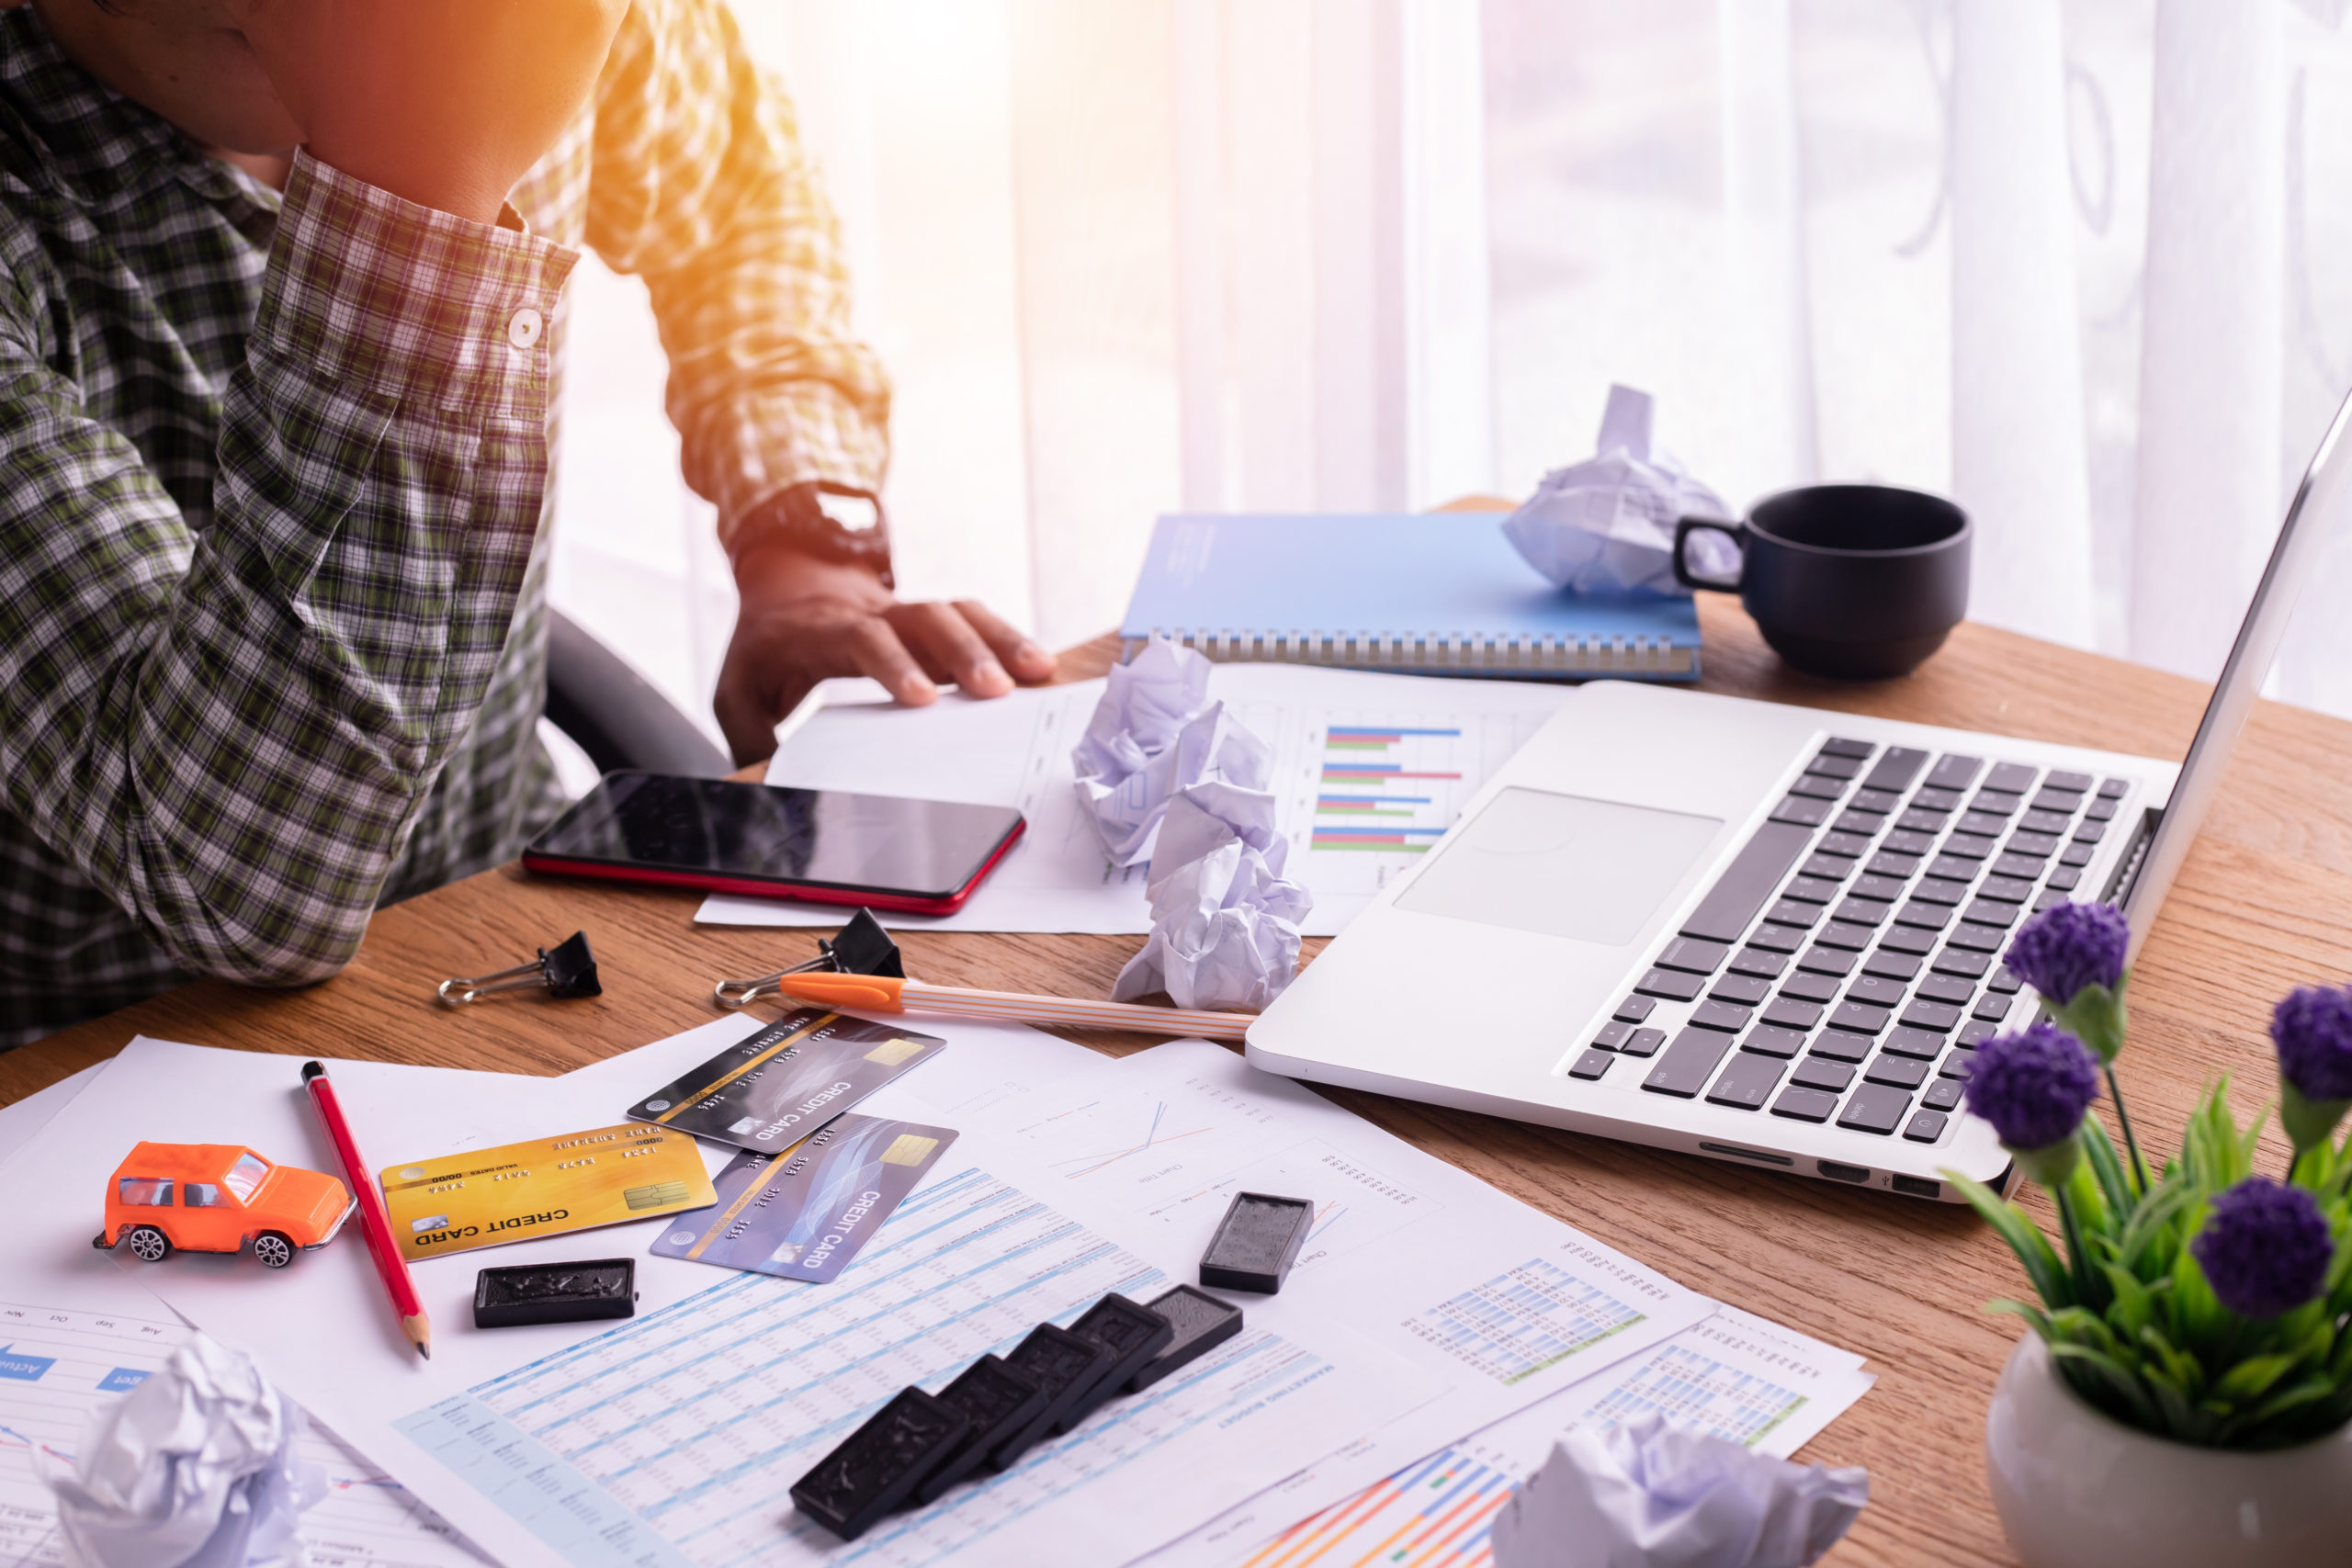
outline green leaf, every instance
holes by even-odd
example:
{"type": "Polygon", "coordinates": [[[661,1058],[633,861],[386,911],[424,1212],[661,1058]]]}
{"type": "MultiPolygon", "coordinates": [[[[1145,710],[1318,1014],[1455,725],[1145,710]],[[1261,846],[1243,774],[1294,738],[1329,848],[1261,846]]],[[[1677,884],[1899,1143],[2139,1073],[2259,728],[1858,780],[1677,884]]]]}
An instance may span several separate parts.
{"type": "Polygon", "coordinates": [[[2209,1424],[2200,1419],[2184,1391],[2154,1363],[2143,1363],[2141,1380],[2160,1414],[2161,1421],[2151,1428],[2187,1440],[2193,1440],[2191,1434],[2202,1429],[2209,1424]]]}
{"type": "Polygon", "coordinates": [[[2047,1314],[2035,1305],[2006,1298],[2000,1298],[1989,1303],[1986,1311],[1995,1314],[2011,1314],[2023,1317],[2046,1343],[2056,1343],[2061,1337],[2047,1314]]]}
{"type": "Polygon", "coordinates": [[[2253,1357],[2238,1362],[2212,1382],[2210,1398],[2230,1404],[2236,1404],[2259,1398],[2298,1364],[2299,1358],[2290,1354],[2273,1354],[2253,1357]]]}
{"type": "Polygon", "coordinates": [[[2093,1399],[2105,1409],[2119,1402],[2124,1408],[2118,1416],[2144,1430],[2160,1433],[2168,1430],[2160,1409],[2139,1377],[2110,1358],[2083,1346],[2061,1343],[2051,1346],[2052,1355],[2071,1370],[2070,1381],[2082,1387],[2081,1373],[2088,1372],[2098,1387],[2112,1395],[2112,1400],[2093,1399]]]}
{"type": "Polygon", "coordinates": [[[2120,1156],[2104,1126],[2095,1115],[2086,1119],[2083,1142],[2087,1162],[2105,1197],[2111,1214],[2127,1222],[2138,1204],[2120,1156]]]}
{"type": "Polygon", "coordinates": [[[1947,1167],[1940,1174],[1959,1190],[1975,1211],[2009,1245],[2043,1303],[2052,1307],[2075,1305],[2076,1298],[2065,1268],[2047,1238],[2020,1208],[1998,1196],[1984,1184],[1947,1167]]]}
{"type": "MultiPolygon", "coordinates": [[[[2142,1265],[2169,1222],[2177,1217],[2199,1195],[2194,1186],[2169,1167],[2165,1179],[2136,1207],[2118,1243],[2117,1261],[2138,1276],[2145,1278],[2142,1265]]],[[[2169,1255],[2151,1260],[2158,1276],[2169,1271],[2171,1261],[2169,1255]]]]}
{"type": "Polygon", "coordinates": [[[2324,1374],[2339,1384],[2352,1385],[2352,1331],[2337,1335],[2324,1364],[2324,1374]]]}
{"type": "Polygon", "coordinates": [[[2337,1393],[2335,1385],[2325,1379],[2316,1378],[2301,1381],[2271,1395],[2265,1403],[2225,1424],[2216,1435],[2216,1442],[2232,1446],[2253,1435],[2257,1429],[2292,1412],[2315,1406],[2337,1393]]]}
{"type": "Polygon", "coordinates": [[[2136,1342],[2142,1329],[2154,1323],[2156,1293],[2120,1263],[2109,1262],[2100,1265],[2115,1296],[2107,1312],[2108,1322],[2120,1337],[2127,1342],[2136,1342]]]}
{"type": "MultiPolygon", "coordinates": [[[[2221,1305],[2189,1247],[2184,1245],[2175,1256],[2171,1278],[2173,1285],[2171,1319],[2183,1346],[2198,1349],[2215,1349],[2237,1320],[2221,1305]]],[[[2202,1218],[2203,1204],[2192,1211],[2192,1223],[2202,1218]]]]}
{"type": "MultiPolygon", "coordinates": [[[[2065,1182],[2069,1201],[2075,1207],[2077,1222],[2092,1256],[2086,1262],[2093,1263],[2112,1253],[2113,1243],[2120,1228],[2120,1216],[2123,1212],[2110,1207],[2105,1191],[2088,1160],[2078,1164],[2065,1182]]],[[[2094,1122],[2086,1121],[2086,1130],[2096,1125],[2094,1122]]]]}
{"type": "Polygon", "coordinates": [[[2195,1358],[2173,1345],[2158,1328],[2151,1326],[2141,1334],[2141,1345],[2147,1353],[2150,1364],[2143,1369],[2146,1376],[2165,1382],[2177,1390],[2186,1401],[2192,1402],[2203,1396],[2206,1382],[2204,1368],[2195,1358]]]}
{"type": "Polygon", "coordinates": [[[2053,1329],[2067,1342],[2084,1344],[2111,1357],[2117,1355],[2120,1347],[2113,1332],[2099,1316],[2080,1305],[2057,1310],[2050,1314],[2053,1329]]]}

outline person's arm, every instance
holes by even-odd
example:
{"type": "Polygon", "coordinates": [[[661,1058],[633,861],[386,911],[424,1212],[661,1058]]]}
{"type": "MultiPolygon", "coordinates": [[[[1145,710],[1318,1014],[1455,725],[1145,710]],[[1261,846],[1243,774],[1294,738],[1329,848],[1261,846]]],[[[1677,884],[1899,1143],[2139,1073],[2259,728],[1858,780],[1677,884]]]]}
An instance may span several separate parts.
{"type": "Polygon", "coordinates": [[[787,99],[752,66],[721,0],[639,0],[622,28],[600,85],[588,242],[611,265],[647,281],[671,367],[667,399],[689,485],[716,503],[743,604],[718,683],[716,709],[739,761],[757,761],[773,750],[774,725],[818,678],[871,673],[906,702],[928,702],[945,680],[989,696],[1052,673],[1051,657],[977,604],[904,604],[889,589],[887,558],[829,557],[785,526],[785,492],[813,483],[878,495],[888,457],[888,383],[876,357],[849,330],[849,287],[836,221],[799,143],[787,99]]]}
{"type": "Polygon", "coordinates": [[[321,978],[348,960],[441,764],[465,736],[503,647],[536,532],[544,482],[547,352],[527,323],[552,311],[572,254],[540,240],[424,209],[301,156],[290,180],[246,355],[225,396],[211,525],[194,532],[127,438],[85,413],[77,387],[54,370],[40,316],[13,287],[0,291],[0,793],[35,835],[108,894],[185,969],[261,984],[321,978]]]}

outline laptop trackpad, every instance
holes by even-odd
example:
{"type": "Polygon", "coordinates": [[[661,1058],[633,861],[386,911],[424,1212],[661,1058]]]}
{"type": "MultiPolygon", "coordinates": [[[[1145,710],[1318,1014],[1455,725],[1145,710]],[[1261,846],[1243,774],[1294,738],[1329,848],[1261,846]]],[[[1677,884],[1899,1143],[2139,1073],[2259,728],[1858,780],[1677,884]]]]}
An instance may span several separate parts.
{"type": "Polygon", "coordinates": [[[1721,819],[1515,787],[1504,789],[1426,864],[1396,902],[1399,908],[1612,946],[1630,942],[1722,826],[1721,819]]]}

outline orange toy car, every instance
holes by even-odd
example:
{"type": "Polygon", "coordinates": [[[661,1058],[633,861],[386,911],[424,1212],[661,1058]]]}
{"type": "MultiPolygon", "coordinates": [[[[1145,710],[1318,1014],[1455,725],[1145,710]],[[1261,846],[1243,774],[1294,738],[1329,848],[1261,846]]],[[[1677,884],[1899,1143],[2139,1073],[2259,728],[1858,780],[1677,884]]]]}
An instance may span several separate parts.
{"type": "Polygon", "coordinates": [[[344,1183],[331,1174],[272,1164],[244,1145],[141,1143],[136,1145],[110,1179],[105,1204],[105,1229],[92,1242],[100,1250],[126,1242],[132,1255],[147,1262],[160,1262],[175,1249],[234,1254],[250,1244],[254,1257],[266,1268],[283,1269],[298,1252],[323,1246],[335,1235],[356,1205],[344,1183]]]}

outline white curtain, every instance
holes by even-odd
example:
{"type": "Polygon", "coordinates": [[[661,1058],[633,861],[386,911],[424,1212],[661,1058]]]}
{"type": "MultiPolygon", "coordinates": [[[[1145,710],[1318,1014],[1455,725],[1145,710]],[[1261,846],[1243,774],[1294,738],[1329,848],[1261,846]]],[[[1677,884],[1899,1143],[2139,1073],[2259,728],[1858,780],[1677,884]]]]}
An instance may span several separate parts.
{"type": "MultiPolygon", "coordinates": [[[[2352,377],[2352,62],[2339,0],[735,0],[749,39],[791,89],[850,238],[861,329],[889,358],[899,389],[888,501],[907,592],[981,596],[1058,645],[1115,623],[1154,514],[1172,509],[1419,508],[1466,491],[1525,492],[1544,469],[1585,454],[1611,380],[1657,392],[1661,439],[1736,504],[1792,483],[1868,478],[1952,493],[1981,527],[1972,612],[1981,619],[2208,678],[2218,669],[2294,478],[2352,377]]],[[[660,406],[661,361],[634,283],[588,270],[577,286],[555,594],[702,719],[733,606],[705,507],[682,492],[660,406]]],[[[2352,619],[2302,615],[2275,682],[2290,699],[2352,713],[2352,619]]],[[[2352,592],[2350,537],[2311,603],[2352,592]]]]}

